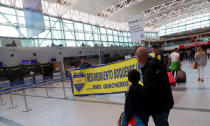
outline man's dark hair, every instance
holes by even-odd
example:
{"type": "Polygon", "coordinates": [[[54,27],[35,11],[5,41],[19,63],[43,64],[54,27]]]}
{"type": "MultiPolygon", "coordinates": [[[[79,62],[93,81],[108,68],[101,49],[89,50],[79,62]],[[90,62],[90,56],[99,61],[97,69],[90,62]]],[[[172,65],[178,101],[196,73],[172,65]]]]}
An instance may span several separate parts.
{"type": "Polygon", "coordinates": [[[133,69],[134,70],[129,71],[128,76],[128,80],[133,84],[137,84],[140,80],[140,74],[137,70],[133,69]]]}

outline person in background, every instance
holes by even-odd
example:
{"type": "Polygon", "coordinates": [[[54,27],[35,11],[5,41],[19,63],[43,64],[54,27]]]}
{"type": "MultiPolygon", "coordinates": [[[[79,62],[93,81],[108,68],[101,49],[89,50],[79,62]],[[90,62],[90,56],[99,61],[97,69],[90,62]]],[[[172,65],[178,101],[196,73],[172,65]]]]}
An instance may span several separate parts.
{"type": "Polygon", "coordinates": [[[168,57],[163,55],[160,53],[160,49],[158,45],[153,45],[152,52],[153,50],[152,54],[153,53],[152,55],[155,55],[153,57],[159,60],[163,66],[167,69],[168,61],[168,57]]]}
{"type": "Polygon", "coordinates": [[[207,49],[207,55],[209,60],[210,54],[210,48],[207,49]]]}
{"type": "Polygon", "coordinates": [[[13,40],[11,46],[13,47],[17,47],[15,40],[13,40]]]}
{"type": "Polygon", "coordinates": [[[198,81],[204,81],[204,78],[203,80],[204,76],[204,67],[206,66],[207,62],[207,58],[205,54],[205,53],[201,47],[198,47],[197,49],[197,53],[195,55],[195,62],[197,63],[198,71],[198,81]]]}
{"type": "Polygon", "coordinates": [[[195,53],[195,48],[192,48],[190,54],[191,59],[191,63],[195,61],[195,57],[194,59],[195,53]]]}
{"type": "Polygon", "coordinates": [[[92,65],[86,62],[86,57],[82,57],[80,67],[80,69],[84,69],[92,66],[92,65]]]}
{"type": "Polygon", "coordinates": [[[157,45],[153,45],[152,50],[154,54],[154,57],[159,60],[161,61],[163,58],[163,57],[164,56],[160,55],[159,50],[159,46],[157,45]]]}
{"type": "MultiPolygon", "coordinates": [[[[159,60],[156,59],[149,56],[148,51],[146,47],[138,47],[136,51],[136,56],[137,62],[143,66],[141,69],[143,81],[143,86],[140,86],[140,88],[138,88],[138,95],[141,96],[141,103],[144,104],[145,108],[146,111],[150,113],[147,119],[148,121],[150,115],[151,115],[153,119],[156,126],[169,126],[168,119],[169,113],[172,108],[174,104],[173,96],[172,93],[167,73],[168,72],[164,69],[159,60]]],[[[145,112],[143,116],[146,116],[145,112]]],[[[148,125],[148,122],[146,122],[146,125],[148,125]]]]}
{"type": "Polygon", "coordinates": [[[169,64],[170,68],[169,68],[173,75],[174,77],[176,71],[176,75],[178,71],[181,70],[180,57],[179,51],[176,47],[173,53],[172,51],[171,55],[170,53],[169,64]]]}

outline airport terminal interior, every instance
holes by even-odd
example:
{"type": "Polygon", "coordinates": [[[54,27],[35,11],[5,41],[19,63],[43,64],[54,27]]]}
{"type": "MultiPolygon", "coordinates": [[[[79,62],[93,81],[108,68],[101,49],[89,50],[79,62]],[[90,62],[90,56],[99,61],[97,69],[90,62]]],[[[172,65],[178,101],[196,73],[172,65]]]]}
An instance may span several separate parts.
{"type": "Polygon", "coordinates": [[[148,113],[148,126],[210,126],[210,0],[0,0],[0,126],[120,126],[147,126],[143,117],[144,112],[148,113]],[[172,94],[174,103],[172,107],[167,108],[168,98],[168,93],[164,92],[166,88],[172,94]],[[129,78],[133,71],[135,71],[140,75],[136,86],[129,78]],[[132,120],[126,122],[129,116],[132,109],[132,120]],[[145,70],[153,70],[150,74],[146,74],[145,70]],[[150,63],[154,63],[157,66],[150,68],[150,63]],[[145,58],[145,53],[148,54],[148,59],[145,58]],[[156,122],[153,114],[156,113],[156,122]],[[162,112],[163,105],[165,108],[162,112]],[[120,116],[123,112],[124,116],[120,116]],[[136,100],[132,99],[134,96],[136,100]]]}

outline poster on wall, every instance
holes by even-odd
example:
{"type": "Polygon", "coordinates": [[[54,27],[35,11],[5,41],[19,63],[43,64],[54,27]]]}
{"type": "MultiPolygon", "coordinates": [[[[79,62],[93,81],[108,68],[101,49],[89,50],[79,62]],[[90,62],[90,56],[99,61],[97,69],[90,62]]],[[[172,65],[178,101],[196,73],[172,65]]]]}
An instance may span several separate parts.
{"type": "Polygon", "coordinates": [[[27,35],[27,37],[32,37],[38,35],[43,32],[45,31],[44,17],[42,11],[42,7],[41,0],[23,0],[24,15],[25,19],[27,35]]]}
{"type": "Polygon", "coordinates": [[[144,23],[143,14],[140,14],[133,16],[129,18],[129,28],[131,36],[132,43],[133,42],[138,42],[145,39],[144,32],[144,23]]]}

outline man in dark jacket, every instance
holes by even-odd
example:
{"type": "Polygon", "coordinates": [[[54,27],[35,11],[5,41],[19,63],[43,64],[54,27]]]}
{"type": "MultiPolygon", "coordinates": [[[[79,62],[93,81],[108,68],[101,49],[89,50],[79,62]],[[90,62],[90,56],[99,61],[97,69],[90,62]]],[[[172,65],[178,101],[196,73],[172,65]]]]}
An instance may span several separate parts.
{"type": "Polygon", "coordinates": [[[138,95],[142,97],[143,101],[143,104],[148,107],[148,112],[153,118],[154,122],[156,126],[168,126],[168,117],[170,110],[173,106],[174,102],[172,93],[169,81],[166,70],[161,67],[163,67],[160,62],[156,59],[151,57],[149,57],[148,51],[146,47],[138,47],[136,51],[136,56],[137,62],[143,66],[141,70],[143,77],[143,84],[145,85],[138,89],[139,90],[138,95]]]}

